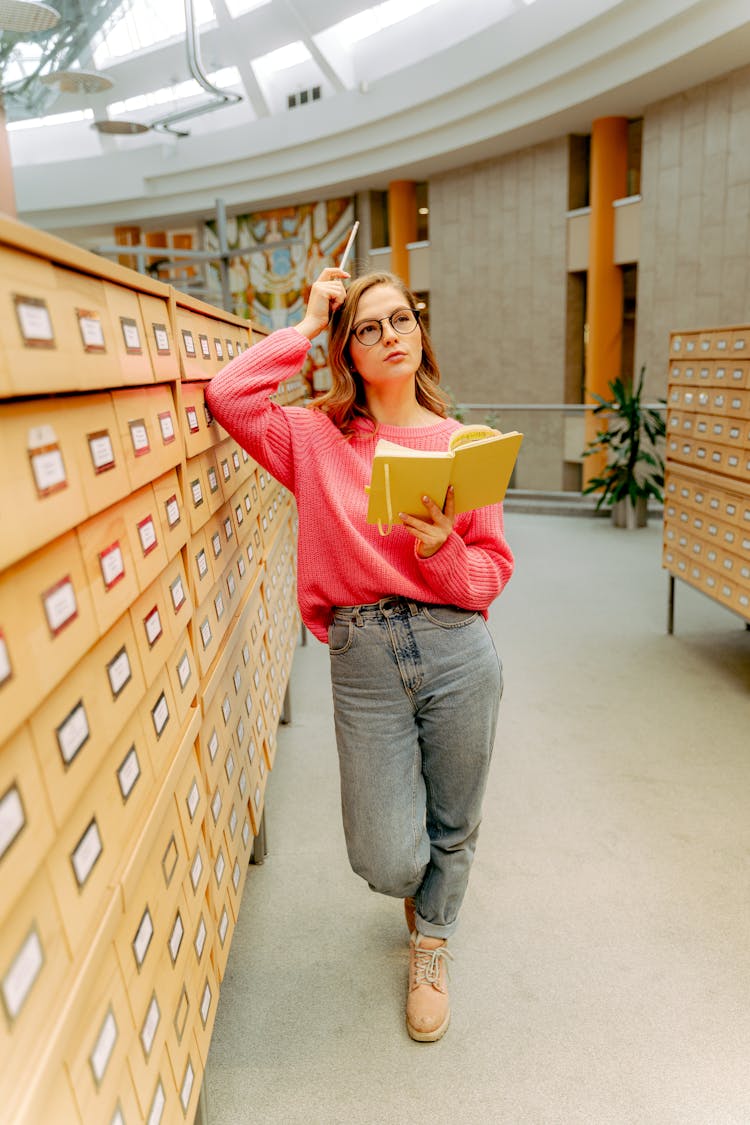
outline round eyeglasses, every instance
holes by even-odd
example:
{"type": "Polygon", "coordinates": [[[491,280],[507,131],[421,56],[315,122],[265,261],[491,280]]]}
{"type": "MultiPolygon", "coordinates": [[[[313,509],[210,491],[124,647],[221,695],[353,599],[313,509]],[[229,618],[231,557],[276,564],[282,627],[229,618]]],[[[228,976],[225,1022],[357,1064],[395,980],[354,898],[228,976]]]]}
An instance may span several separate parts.
{"type": "Polygon", "coordinates": [[[394,331],[402,335],[409,334],[415,330],[418,324],[421,310],[408,308],[398,308],[390,316],[378,319],[360,321],[353,326],[352,333],[359,343],[367,347],[375,345],[381,340],[383,330],[382,326],[385,321],[389,322],[394,331]]]}

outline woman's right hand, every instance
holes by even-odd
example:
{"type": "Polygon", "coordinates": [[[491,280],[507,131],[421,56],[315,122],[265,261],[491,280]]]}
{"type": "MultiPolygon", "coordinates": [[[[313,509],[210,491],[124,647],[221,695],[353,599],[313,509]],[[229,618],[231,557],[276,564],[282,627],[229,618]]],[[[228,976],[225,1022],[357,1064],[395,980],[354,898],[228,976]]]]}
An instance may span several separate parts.
{"type": "Polygon", "coordinates": [[[299,332],[311,340],[321,332],[328,325],[332,312],[343,303],[346,297],[343,281],[349,278],[349,273],[336,267],[326,267],[313,284],[304,318],[300,323],[294,326],[299,332]]]}

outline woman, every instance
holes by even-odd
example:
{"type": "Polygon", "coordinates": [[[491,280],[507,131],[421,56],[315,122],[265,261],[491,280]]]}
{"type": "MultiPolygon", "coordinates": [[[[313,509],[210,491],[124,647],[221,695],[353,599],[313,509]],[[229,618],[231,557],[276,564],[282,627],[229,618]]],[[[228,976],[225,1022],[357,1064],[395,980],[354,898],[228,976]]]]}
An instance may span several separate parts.
{"type": "Polygon", "coordinates": [[[346,271],[326,267],[313,286],[303,321],[293,328],[279,330],[232,361],[208,386],[205,399],[218,422],[296,496],[299,517],[298,594],[302,619],[317,639],[329,643],[345,837],[351,865],[378,892],[403,898],[411,945],[406,1025],[413,1040],[435,1041],[445,1033],[451,1016],[447,990],[447,939],[455,930],[475,848],[502,687],[501,667],[485,622],[488,608],[512,574],[513,557],[504,539],[500,505],[455,516],[450,493],[442,509],[426,496],[423,515],[403,515],[388,537],[366,522],[366,491],[378,436],[415,449],[444,450],[459,423],[447,416],[434,354],[411,293],[393,274],[368,274],[345,288],[346,271]],[[308,407],[279,407],[269,399],[280,383],[299,372],[311,342],[328,324],[332,389],[308,407]]]}

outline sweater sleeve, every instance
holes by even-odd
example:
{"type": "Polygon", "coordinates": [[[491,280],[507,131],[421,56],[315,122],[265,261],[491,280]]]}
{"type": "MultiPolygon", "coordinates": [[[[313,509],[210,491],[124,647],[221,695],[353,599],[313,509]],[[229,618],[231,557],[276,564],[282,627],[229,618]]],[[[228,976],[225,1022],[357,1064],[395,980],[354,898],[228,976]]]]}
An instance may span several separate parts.
{"type": "Polygon", "coordinates": [[[425,559],[418,558],[422,568],[423,576],[435,592],[436,600],[459,605],[466,608],[486,611],[490,604],[501,592],[513,573],[514,558],[504,536],[501,504],[472,511],[465,529],[458,524],[440,549],[433,555],[425,559]]]}
{"type": "Polygon", "coordinates": [[[310,346],[309,341],[292,327],[277,331],[238,355],[215,376],[206,388],[205,400],[214,417],[244,449],[291,491],[294,487],[294,460],[291,428],[294,414],[300,412],[300,408],[284,407],[272,402],[270,398],[281,382],[299,373],[310,346]]]}

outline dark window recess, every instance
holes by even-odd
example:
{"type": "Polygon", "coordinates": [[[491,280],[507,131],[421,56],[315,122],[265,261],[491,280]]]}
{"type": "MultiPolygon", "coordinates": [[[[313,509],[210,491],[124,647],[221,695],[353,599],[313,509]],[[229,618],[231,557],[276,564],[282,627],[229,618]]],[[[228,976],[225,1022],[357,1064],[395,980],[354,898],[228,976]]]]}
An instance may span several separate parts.
{"type": "Polygon", "coordinates": [[[315,86],[310,89],[301,90],[287,95],[287,108],[292,109],[300,105],[308,104],[308,102],[320,100],[322,96],[322,88],[319,86],[315,86]]]}

